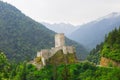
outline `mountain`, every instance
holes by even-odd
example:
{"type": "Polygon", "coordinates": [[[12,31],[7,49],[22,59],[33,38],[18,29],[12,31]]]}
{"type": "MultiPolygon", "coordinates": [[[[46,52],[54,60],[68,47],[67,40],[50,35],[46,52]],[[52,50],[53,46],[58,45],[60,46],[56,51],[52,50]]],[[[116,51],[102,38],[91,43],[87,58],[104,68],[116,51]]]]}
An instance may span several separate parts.
{"type": "MultiPolygon", "coordinates": [[[[45,48],[52,48],[50,47],[54,46],[54,38],[55,32],[52,31],[48,29],[43,25],[42,24],[35,21],[29,17],[23,14],[23,13],[13,6],[7,3],[0,1],[0,50],[2,50],[7,56],[10,59],[19,61],[27,59],[33,59],[38,51],[45,48]]],[[[67,45],[73,45],[77,47],[77,56],[81,55],[85,58],[87,52],[86,51],[84,47],[73,41],[66,38],[66,41],[67,45]]]]}
{"type": "Polygon", "coordinates": [[[68,35],[77,29],[77,27],[75,27],[75,26],[71,24],[61,23],[56,23],[52,24],[44,22],[41,23],[44,25],[49,29],[56,32],[57,33],[65,33],[66,37],[68,35]]]}
{"type": "Polygon", "coordinates": [[[117,29],[120,25],[120,13],[114,13],[116,12],[112,13],[108,15],[103,17],[96,20],[80,26],[77,27],[80,27],[69,35],[69,38],[82,44],[88,48],[90,50],[93,48],[95,48],[95,46],[103,41],[105,37],[105,34],[107,34],[111,31],[116,27],[117,29]]]}

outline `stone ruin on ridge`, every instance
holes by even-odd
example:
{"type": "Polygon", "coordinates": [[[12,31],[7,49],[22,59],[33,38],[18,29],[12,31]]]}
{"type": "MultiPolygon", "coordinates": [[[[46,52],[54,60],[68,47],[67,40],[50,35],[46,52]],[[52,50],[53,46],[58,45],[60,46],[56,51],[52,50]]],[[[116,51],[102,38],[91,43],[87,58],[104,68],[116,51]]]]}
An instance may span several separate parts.
{"type": "MultiPolygon", "coordinates": [[[[34,60],[34,64],[35,64],[39,61],[35,59],[40,58],[40,62],[41,60],[40,64],[43,66],[47,65],[47,64],[51,58],[52,60],[53,58],[52,57],[56,55],[57,53],[58,55],[57,51],[58,53],[61,49],[62,53],[60,54],[65,55],[67,55],[67,57],[71,55],[73,56],[68,58],[69,60],[67,61],[72,62],[73,62],[77,61],[75,53],[77,53],[75,51],[75,47],[71,46],[65,46],[65,38],[63,33],[58,33],[60,34],[56,34],[55,37],[55,47],[53,47],[50,49],[42,49],[41,51],[37,52],[37,56],[34,60]]],[[[57,62],[57,63],[61,63],[59,62],[60,60],[63,64],[64,60],[62,59],[65,59],[60,57],[62,56],[58,56],[57,58],[56,56],[53,61],[57,61],[57,62]],[[59,58],[58,62],[57,60],[59,58]],[[57,59],[55,59],[56,57],[57,59]]]]}

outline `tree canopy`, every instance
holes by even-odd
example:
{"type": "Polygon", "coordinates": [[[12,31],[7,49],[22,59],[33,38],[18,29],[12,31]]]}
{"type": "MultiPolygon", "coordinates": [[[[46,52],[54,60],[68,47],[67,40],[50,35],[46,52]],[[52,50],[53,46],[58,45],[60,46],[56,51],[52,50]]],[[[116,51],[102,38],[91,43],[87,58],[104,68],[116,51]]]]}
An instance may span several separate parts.
{"type": "Polygon", "coordinates": [[[102,56],[109,58],[118,62],[120,62],[120,28],[118,29],[114,29],[112,32],[111,31],[105,39],[104,46],[103,44],[103,49],[101,51],[102,56]]]}

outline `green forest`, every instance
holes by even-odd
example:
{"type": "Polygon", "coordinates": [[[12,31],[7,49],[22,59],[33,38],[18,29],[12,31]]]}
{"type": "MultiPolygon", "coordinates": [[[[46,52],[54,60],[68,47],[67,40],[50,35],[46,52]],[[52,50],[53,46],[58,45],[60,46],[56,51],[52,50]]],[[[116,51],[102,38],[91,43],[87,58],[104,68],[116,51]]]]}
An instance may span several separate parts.
{"type": "Polygon", "coordinates": [[[55,65],[48,65],[44,67],[45,68],[39,70],[34,66],[30,64],[25,63],[27,62],[17,63],[9,62],[9,60],[8,60],[3,52],[1,52],[0,55],[0,80],[120,80],[120,68],[110,68],[100,67],[96,67],[94,64],[87,62],[72,64],[66,64],[54,66],[55,65]]]}
{"type": "Polygon", "coordinates": [[[104,46],[103,44],[103,49],[101,51],[102,56],[109,58],[115,61],[120,62],[120,28],[118,29],[114,29],[112,32],[111,31],[105,39],[104,46]]]}

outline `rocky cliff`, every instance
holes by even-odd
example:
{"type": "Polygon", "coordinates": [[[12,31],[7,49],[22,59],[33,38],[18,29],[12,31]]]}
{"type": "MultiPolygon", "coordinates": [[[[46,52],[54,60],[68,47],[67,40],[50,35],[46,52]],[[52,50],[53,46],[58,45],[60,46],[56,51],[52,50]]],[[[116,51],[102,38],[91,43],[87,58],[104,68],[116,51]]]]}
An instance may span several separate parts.
{"type": "Polygon", "coordinates": [[[104,57],[101,57],[100,64],[100,65],[105,67],[110,66],[108,67],[113,67],[117,66],[120,67],[120,62],[117,62],[108,58],[104,57]]]}

